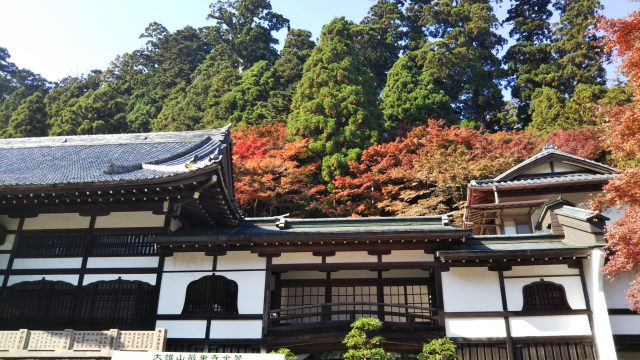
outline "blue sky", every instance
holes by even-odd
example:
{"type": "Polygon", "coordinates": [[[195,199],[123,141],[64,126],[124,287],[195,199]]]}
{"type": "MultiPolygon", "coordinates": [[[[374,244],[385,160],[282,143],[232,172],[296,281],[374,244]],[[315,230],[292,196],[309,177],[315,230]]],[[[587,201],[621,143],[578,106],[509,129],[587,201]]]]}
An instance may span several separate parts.
{"type": "MultiPolygon", "coordinates": [[[[92,69],[104,69],[116,55],[132,51],[144,43],[138,36],[150,22],[157,21],[172,31],[187,25],[198,27],[212,23],[206,19],[212,0],[5,0],[0,15],[0,46],[7,48],[12,56],[10,60],[19,65],[41,74],[50,80],[57,80],[66,76],[85,73],[92,69]]],[[[316,38],[319,34],[322,26],[336,16],[342,16],[358,22],[366,13],[373,0],[271,0],[274,10],[290,19],[292,27],[311,30],[316,38]]],[[[605,16],[620,17],[640,8],[640,3],[623,0],[602,0],[605,16]]],[[[510,2],[505,0],[497,11],[498,17],[503,17],[510,2]]],[[[616,74],[610,74],[608,78],[614,78],[616,74]]],[[[283,38],[284,32],[278,37],[283,38]]]]}

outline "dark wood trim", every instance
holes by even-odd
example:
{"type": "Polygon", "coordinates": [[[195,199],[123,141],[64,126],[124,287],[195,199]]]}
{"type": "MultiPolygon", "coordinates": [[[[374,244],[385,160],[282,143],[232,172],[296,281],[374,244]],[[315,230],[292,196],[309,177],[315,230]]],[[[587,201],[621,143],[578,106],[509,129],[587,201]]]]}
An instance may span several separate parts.
{"type": "Polygon", "coordinates": [[[322,251],[320,252],[312,252],[313,257],[314,256],[321,257],[331,257],[336,255],[336,252],[334,251],[322,251]]]}
{"type": "Polygon", "coordinates": [[[466,318],[499,317],[516,317],[539,316],[551,316],[574,315],[588,315],[592,314],[591,310],[583,309],[578,310],[545,311],[487,311],[465,312],[445,312],[444,315],[447,318],[466,318]]]}
{"type": "Polygon", "coordinates": [[[576,274],[568,274],[550,275],[546,275],[540,276],[542,275],[535,276],[529,275],[509,276],[504,276],[505,279],[511,279],[526,278],[530,278],[539,280],[541,277],[544,278],[566,277],[578,277],[581,275],[578,273],[576,274]]]}
{"type": "Polygon", "coordinates": [[[575,342],[573,341],[582,342],[592,342],[593,338],[590,336],[578,335],[574,336],[570,335],[563,336],[542,336],[518,337],[514,337],[514,343],[518,344],[523,343],[537,343],[560,342],[575,342]]]}
{"type": "Polygon", "coordinates": [[[611,308],[613,309],[608,309],[608,314],[611,315],[637,315],[635,316],[640,315],[640,313],[637,312],[629,309],[627,308],[611,308]]]}
{"type": "Polygon", "coordinates": [[[16,232],[12,246],[12,248],[6,268],[2,271],[0,271],[0,275],[4,275],[2,286],[3,291],[7,287],[9,279],[9,274],[11,273],[16,251],[21,235],[25,220],[24,218],[20,218],[17,227],[16,232]]]}
{"type": "Polygon", "coordinates": [[[363,263],[328,263],[324,264],[320,263],[306,264],[292,264],[270,265],[269,269],[275,272],[298,271],[328,271],[351,270],[375,270],[402,269],[431,269],[439,265],[437,262],[384,262],[380,263],[376,262],[367,262],[363,263]]]}
{"type": "Polygon", "coordinates": [[[439,263],[434,269],[435,281],[436,301],[436,305],[438,309],[438,321],[440,329],[445,329],[445,321],[444,302],[442,282],[442,267],[439,263]]]}
{"type": "MultiPolygon", "coordinates": [[[[506,335],[507,355],[507,360],[512,360],[514,352],[513,351],[513,341],[511,333],[510,320],[508,315],[503,317],[504,321],[506,335]]],[[[508,304],[506,295],[505,284],[504,278],[503,271],[499,271],[498,273],[500,289],[501,296],[501,300],[503,312],[508,313],[508,304]]]]}
{"type": "Polygon", "coordinates": [[[142,268],[88,268],[84,269],[76,268],[59,269],[61,268],[37,269],[12,269],[1,271],[0,269],[0,275],[4,275],[8,276],[13,275],[66,275],[112,274],[116,275],[121,274],[155,274],[161,271],[156,267],[151,268],[147,267],[142,268]]]}
{"type": "Polygon", "coordinates": [[[262,339],[265,339],[267,334],[269,318],[269,312],[271,308],[271,301],[272,273],[269,269],[272,261],[272,257],[268,257],[266,260],[265,280],[263,297],[263,312],[260,318],[262,321],[262,339]]]}
{"type": "Polygon", "coordinates": [[[598,347],[595,335],[595,327],[593,319],[593,315],[591,311],[590,298],[587,286],[586,281],[584,270],[584,263],[581,264],[583,265],[579,267],[579,274],[581,281],[582,288],[585,304],[586,309],[590,311],[588,315],[588,319],[591,333],[591,340],[592,338],[595,353],[598,354],[598,347]]]}
{"type": "Polygon", "coordinates": [[[191,315],[187,314],[157,314],[156,317],[157,320],[263,320],[263,314],[213,314],[203,315],[195,314],[191,315]]]}

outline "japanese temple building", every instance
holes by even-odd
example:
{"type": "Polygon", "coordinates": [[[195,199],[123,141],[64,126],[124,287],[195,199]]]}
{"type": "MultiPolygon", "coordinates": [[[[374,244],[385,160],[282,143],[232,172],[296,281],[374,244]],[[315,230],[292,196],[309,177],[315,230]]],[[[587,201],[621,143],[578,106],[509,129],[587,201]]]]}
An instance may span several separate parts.
{"type": "Polygon", "coordinates": [[[551,147],[493,179],[472,181],[468,188],[468,203],[462,228],[451,225],[445,216],[368,218],[295,219],[285,216],[269,218],[243,218],[235,202],[229,128],[190,132],[56,137],[0,140],[0,358],[110,358],[112,350],[257,353],[287,346],[303,359],[338,358],[349,323],[360,317],[374,317],[384,321],[385,348],[399,354],[416,354],[426,341],[445,336],[455,339],[462,359],[640,359],[640,316],[627,310],[624,294],[633,273],[610,282],[603,279],[603,234],[607,222],[619,215],[615,210],[598,215],[585,209],[585,204],[617,171],[609,166],[565,153],[551,147]]]}

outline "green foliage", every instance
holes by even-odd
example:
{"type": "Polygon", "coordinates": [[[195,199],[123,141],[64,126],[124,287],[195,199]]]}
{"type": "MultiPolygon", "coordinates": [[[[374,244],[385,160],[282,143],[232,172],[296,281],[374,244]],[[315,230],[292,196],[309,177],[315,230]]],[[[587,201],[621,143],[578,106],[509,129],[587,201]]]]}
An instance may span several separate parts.
{"type": "Polygon", "coordinates": [[[316,44],[311,39],[312,35],[310,31],[299,29],[291,29],[287,34],[281,56],[276,62],[274,66],[281,80],[283,87],[287,88],[295,86],[302,76],[303,66],[309,57],[316,44]]]}
{"type": "Polygon", "coordinates": [[[416,359],[421,360],[448,360],[457,359],[456,345],[450,338],[444,337],[445,338],[434,339],[428,343],[424,344],[423,348],[421,352],[416,359]]]}
{"type": "Polygon", "coordinates": [[[296,360],[297,358],[294,353],[290,350],[286,348],[279,348],[270,352],[270,354],[281,354],[285,355],[285,356],[284,360],[296,360]]]}
{"type": "Polygon", "coordinates": [[[531,120],[529,113],[529,103],[534,92],[541,84],[536,74],[541,66],[552,61],[552,50],[549,42],[551,38],[551,30],[550,19],[553,13],[549,8],[551,0],[530,0],[524,1],[520,0],[515,2],[509,10],[505,22],[514,25],[509,33],[516,41],[506,52],[502,59],[507,68],[512,97],[517,100],[517,114],[518,124],[513,124],[521,128],[527,125],[531,120]]]}
{"type": "Polygon", "coordinates": [[[623,86],[610,89],[601,85],[578,84],[572,96],[568,98],[555,89],[544,87],[535,91],[530,109],[533,120],[529,126],[536,131],[545,133],[551,131],[561,129],[576,129],[601,125],[603,121],[604,108],[625,105],[631,101],[631,95],[628,88],[623,86]]]}
{"type": "Polygon", "coordinates": [[[46,136],[48,128],[47,117],[43,95],[37,92],[23,100],[13,113],[4,131],[4,137],[27,137],[46,136]]]}
{"type": "Polygon", "coordinates": [[[422,67],[418,62],[419,56],[414,52],[410,52],[403,55],[393,66],[388,75],[387,83],[381,94],[381,105],[384,115],[386,129],[392,129],[399,124],[424,124],[429,118],[446,120],[451,123],[455,118],[455,114],[451,105],[451,100],[427,73],[422,71],[422,67]]]}
{"type": "Polygon", "coordinates": [[[209,36],[214,44],[221,42],[227,45],[239,58],[243,67],[247,69],[260,60],[275,61],[277,57],[277,52],[274,47],[279,41],[273,37],[272,32],[277,31],[289,26],[289,20],[273,11],[269,0],[219,0],[210,5],[211,12],[207,17],[216,21],[216,26],[209,30],[209,36]]]}
{"type": "Polygon", "coordinates": [[[602,8],[599,0],[555,0],[553,5],[560,13],[559,27],[555,28],[553,50],[558,62],[550,65],[553,70],[552,74],[546,75],[553,83],[546,83],[547,86],[552,86],[565,95],[572,95],[578,84],[605,85],[605,71],[601,60],[604,54],[602,43],[596,29],[599,13],[602,8]]]}
{"type": "Polygon", "coordinates": [[[387,73],[399,57],[405,35],[403,30],[404,16],[398,4],[392,0],[378,0],[370,9],[367,16],[353,30],[356,43],[355,44],[359,54],[364,64],[373,73],[376,83],[376,87],[380,92],[386,83],[387,73]]]}
{"type": "Polygon", "coordinates": [[[547,132],[557,127],[556,121],[563,116],[566,99],[559,91],[548,87],[542,87],[533,92],[530,108],[530,112],[532,120],[529,127],[540,132],[547,132]]]}
{"type": "Polygon", "coordinates": [[[383,325],[380,320],[372,318],[361,318],[350,324],[351,330],[345,337],[343,341],[347,349],[343,356],[344,360],[388,360],[392,357],[382,347],[384,339],[380,336],[371,336],[371,332],[379,331],[383,325]]]}
{"type": "Polygon", "coordinates": [[[423,47],[423,70],[446,94],[452,101],[452,105],[460,119],[491,130],[497,129],[500,124],[499,115],[504,105],[499,83],[503,77],[500,60],[495,54],[506,41],[493,30],[499,25],[489,0],[480,1],[476,0],[441,0],[425,6],[423,23],[429,25],[429,35],[434,39],[423,47]]]}
{"type": "Polygon", "coordinates": [[[377,100],[373,76],[362,63],[353,45],[354,40],[352,33],[353,24],[343,18],[336,18],[323,27],[320,41],[305,64],[302,78],[297,86],[292,105],[292,112],[288,118],[288,131],[296,138],[306,138],[311,141],[309,147],[313,160],[322,159],[322,177],[327,181],[346,170],[348,161],[356,160],[361,150],[374,143],[382,126],[382,115],[376,104],[377,100]]]}
{"type": "Polygon", "coordinates": [[[228,124],[228,118],[219,118],[217,113],[222,97],[234,88],[240,77],[238,70],[239,64],[239,59],[225,47],[221,46],[215,49],[196,70],[193,75],[193,81],[188,85],[183,83],[174,88],[158,116],[151,124],[153,131],[167,131],[190,130],[201,127],[214,127],[228,124]]]}
{"type": "Polygon", "coordinates": [[[216,123],[250,124],[254,125],[286,120],[280,109],[285,106],[281,101],[285,101],[275,69],[266,61],[262,60],[256,63],[242,74],[241,80],[234,88],[222,96],[218,105],[208,110],[209,117],[216,123]]]}

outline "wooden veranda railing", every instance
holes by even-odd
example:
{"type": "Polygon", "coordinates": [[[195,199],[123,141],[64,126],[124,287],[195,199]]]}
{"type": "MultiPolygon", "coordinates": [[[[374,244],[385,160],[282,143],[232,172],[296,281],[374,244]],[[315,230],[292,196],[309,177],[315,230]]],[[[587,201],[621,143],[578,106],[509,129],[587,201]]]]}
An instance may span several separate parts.
{"type": "Polygon", "coordinates": [[[363,317],[369,317],[378,318],[386,324],[391,323],[396,323],[429,327],[438,327],[438,317],[437,308],[425,307],[401,304],[362,302],[338,302],[310,305],[292,306],[271,310],[269,314],[269,328],[295,325],[299,326],[310,325],[316,325],[320,323],[343,322],[350,322],[363,317]]]}

